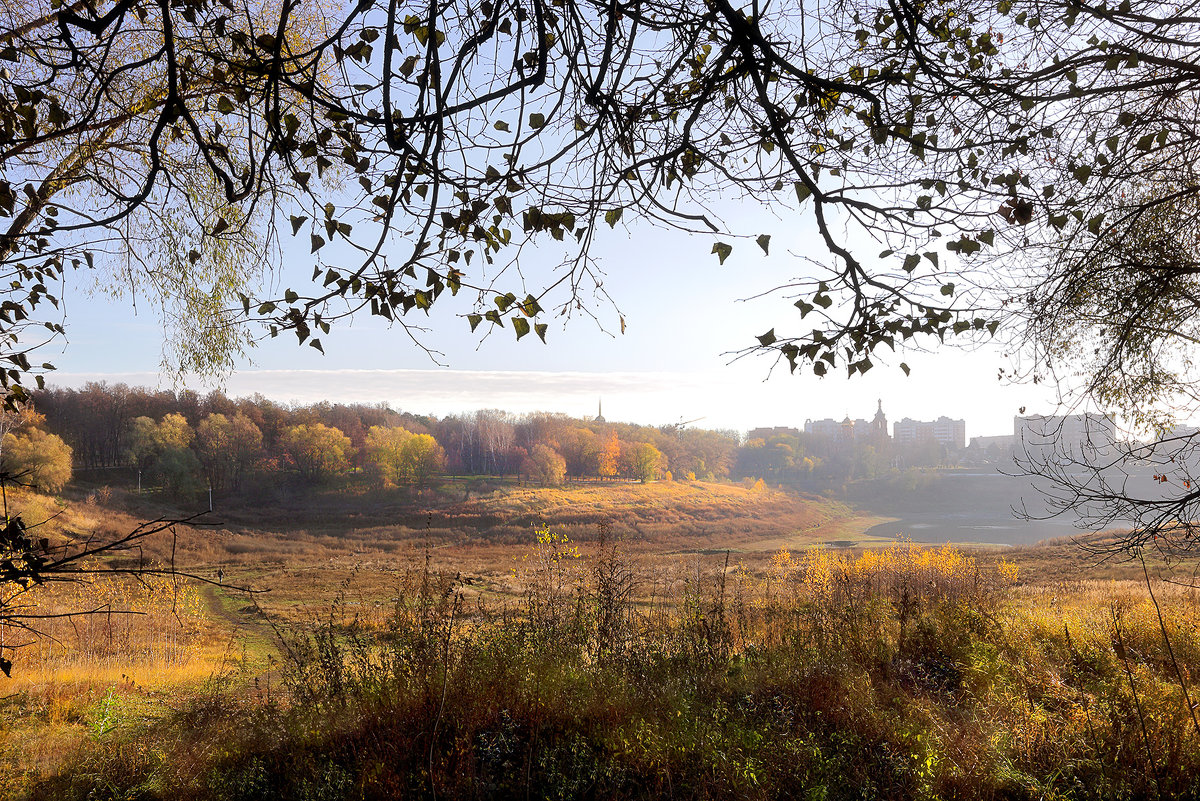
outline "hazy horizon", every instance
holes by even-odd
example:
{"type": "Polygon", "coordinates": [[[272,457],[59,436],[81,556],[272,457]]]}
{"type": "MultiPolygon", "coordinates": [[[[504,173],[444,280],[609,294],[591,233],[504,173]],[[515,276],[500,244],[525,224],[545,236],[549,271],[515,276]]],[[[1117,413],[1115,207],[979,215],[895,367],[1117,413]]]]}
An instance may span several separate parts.
{"type": "MultiPolygon", "coordinates": [[[[979,414],[966,413],[963,403],[971,401],[971,387],[965,384],[930,397],[912,385],[900,393],[883,381],[864,378],[851,381],[828,379],[818,382],[817,392],[799,392],[801,380],[782,374],[767,380],[744,380],[757,369],[742,363],[719,370],[681,372],[410,369],[241,369],[229,376],[222,386],[188,380],[177,386],[159,372],[51,372],[46,385],[78,388],[91,381],[166,389],[191,389],[203,394],[216,388],[235,398],[257,394],[286,404],[337,403],[386,403],[397,410],[440,417],[483,409],[498,409],[517,414],[545,411],[583,418],[595,417],[601,403],[607,420],[657,426],[689,421],[696,427],[746,432],[754,428],[784,426],[802,429],[806,420],[854,418],[872,419],[880,399],[890,424],[905,417],[929,421],[941,416],[966,420],[967,438],[1012,434],[1012,417],[1020,412],[1021,406],[1006,414],[1004,398],[1011,396],[1010,405],[1020,402],[1025,386],[1000,386],[987,403],[978,403],[979,414]]],[[[1025,414],[1052,413],[1054,409],[1048,405],[1025,407],[1025,414]]]]}

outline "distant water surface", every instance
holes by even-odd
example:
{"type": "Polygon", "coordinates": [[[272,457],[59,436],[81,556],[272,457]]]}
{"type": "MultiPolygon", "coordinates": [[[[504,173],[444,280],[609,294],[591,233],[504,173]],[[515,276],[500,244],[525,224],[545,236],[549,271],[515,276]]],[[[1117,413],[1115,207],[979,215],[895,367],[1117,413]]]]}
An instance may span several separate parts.
{"type": "Polygon", "coordinates": [[[1022,519],[1015,510],[1023,508],[1033,517],[1044,517],[1049,511],[1042,496],[1029,480],[992,471],[956,470],[924,473],[920,488],[906,491],[894,482],[865,482],[852,489],[850,500],[857,507],[876,515],[898,519],[876,525],[867,530],[868,535],[885,538],[904,538],[923,543],[963,542],[1008,545],[1030,545],[1046,539],[1068,537],[1084,533],[1075,525],[1076,517],[1069,515],[1039,519],[1022,519]]]}

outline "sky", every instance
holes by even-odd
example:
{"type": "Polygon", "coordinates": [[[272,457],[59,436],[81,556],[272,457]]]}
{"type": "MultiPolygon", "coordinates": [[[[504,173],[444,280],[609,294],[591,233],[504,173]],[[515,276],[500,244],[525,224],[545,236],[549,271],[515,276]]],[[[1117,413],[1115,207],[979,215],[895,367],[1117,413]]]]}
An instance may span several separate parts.
{"type": "MultiPolygon", "coordinates": [[[[297,345],[293,335],[261,341],[231,376],[187,379],[186,386],[202,392],[218,386],[233,397],[259,393],[282,402],[385,402],[399,410],[438,416],[496,407],[516,413],[547,411],[594,417],[601,402],[606,419],[657,425],[693,421],[696,426],[744,431],[758,426],[802,426],[807,419],[872,418],[879,399],[889,419],[965,418],[968,437],[1012,433],[1014,414],[1053,412],[1055,396],[1044,387],[1005,384],[996,375],[1010,361],[996,348],[901,355],[850,381],[837,369],[825,378],[796,374],[760,355],[737,356],[768,328],[799,330],[798,314],[786,292],[770,292],[810,270],[803,258],[820,250],[807,218],[773,217],[760,208],[733,207],[724,223],[749,237],[731,241],[735,251],[722,266],[710,250],[715,239],[635,225],[604,232],[596,252],[613,305],[597,300],[567,319],[550,315],[546,345],[531,335],[516,343],[511,327],[483,336],[468,332],[465,303],[418,320],[429,329],[417,336],[437,353],[432,356],[402,330],[362,316],[322,337],[325,354],[297,345]],[[754,244],[753,237],[764,230],[774,234],[769,257],[754,244]],[[897,367],[903,359],[913,370],[907,378],[897,367]]],[[[78,386],[92,380],[171,388],[173,383],[161,375],[163,328],[147,306],[88,294],[77,275],[65,292],[68,340],[51,344],[37,354],[59,368],[47,378],[51,385],[78,386]]],[[[273,279],[280,287],[301,284],[312,272],[308,253],[286,251],[273,279]]],[[[534,251],[522,260],[522,272],[535,279],[556,264],[555,253],[534,251]]]]}

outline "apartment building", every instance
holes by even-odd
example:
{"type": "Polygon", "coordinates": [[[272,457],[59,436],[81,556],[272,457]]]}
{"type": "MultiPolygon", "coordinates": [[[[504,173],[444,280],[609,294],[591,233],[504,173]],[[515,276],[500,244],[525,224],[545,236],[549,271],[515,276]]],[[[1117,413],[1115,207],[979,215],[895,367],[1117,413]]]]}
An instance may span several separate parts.
{"type": "Polygon", "coordinates": [[[893,439],[898,446],[913,445],[928,442],[935,442],[952,449],[960,449],[966,446],[965,420],[948,418],[943,416],[933,421],[923,421],[906,418],[893,424],[893,439]]]}

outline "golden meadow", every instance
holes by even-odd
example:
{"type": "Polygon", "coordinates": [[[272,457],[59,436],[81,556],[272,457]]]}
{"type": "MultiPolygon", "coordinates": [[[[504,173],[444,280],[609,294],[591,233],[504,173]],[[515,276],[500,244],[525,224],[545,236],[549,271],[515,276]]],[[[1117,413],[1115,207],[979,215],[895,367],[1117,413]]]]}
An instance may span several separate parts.
{"type": "MultiPolygon", "coordinates": [[[[1189,798],[1200,794],[1200,728],[1194,719],[1200,654],[1195,593],[1161,562],[1150,563],[1152,597],[1137,563],[1089,568],[1076,550],[1061,545],[999,551],[893,544],[847,550],[821,544],[858,526],[845,508],[810,500],[792,513],[806,522],[787,537],[747,528],[730,552],[709,547],[708,537],[636,536],[628,527],[552,521],[491,541],[472,540],[469,530],[388,530],[370,519],[342,536],[281,525],[259,531],[179,527],[171,539],[149,544],[142,558],[175,558],[208,581],[108,578],[36,592],[37,610],[51,615],[94,607],[96,615],[45,619],[45,637],[18,651],[14,677],[4,685],[1,797],[10,798],[336,799],[389,798],[1189,798]]],[[[127,526],[139,516],[93,499],[59,507],[56,532],[127,526]]],[[[721,489],[730,499],[682,526],[755,516],[755,504],[786,504],[771,491],[721,489]]],[[[642,501],[661,508],[667,488],[650,484],[642,501]]],[[[495,497],[496,509],[531,500],[515,492],[495,497]]],[[[620,500],[638,518],[636,488],[620,500]]],[[[570,508],[569,489],[555,491],[553,502],[570,508]]]]}

